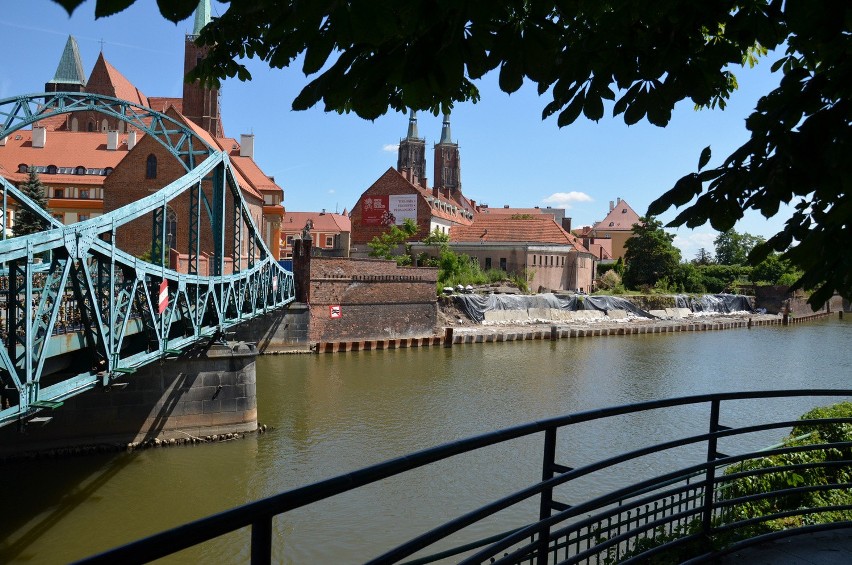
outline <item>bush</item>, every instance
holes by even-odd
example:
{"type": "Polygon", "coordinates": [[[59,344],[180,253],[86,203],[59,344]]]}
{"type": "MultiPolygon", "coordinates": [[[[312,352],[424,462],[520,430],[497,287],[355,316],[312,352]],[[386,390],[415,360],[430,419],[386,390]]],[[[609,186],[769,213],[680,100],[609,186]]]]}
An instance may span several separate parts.
{"type": "Polygon", "coordinates": [[[601,276],[598,282],[598,288],[602,290],[613,290],[622,285],[622,277],[614,270],[607,270],[603,276],[601,276]]]}

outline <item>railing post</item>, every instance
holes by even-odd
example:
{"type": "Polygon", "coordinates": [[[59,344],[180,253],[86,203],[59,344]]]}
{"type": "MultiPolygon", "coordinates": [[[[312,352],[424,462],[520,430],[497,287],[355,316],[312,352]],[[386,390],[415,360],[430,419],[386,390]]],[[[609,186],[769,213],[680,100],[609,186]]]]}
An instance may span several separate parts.
{"type": "Polygon", "coordinates": [[[710,436],[707,443],[707,460],[708,466],[706,470],[705,478],[703,487],[704,495],[702,518],[702,532],[705,538],[705,541],[709,541],[712,530],[712,519],[714,504],[714,497],[715,491],[714,482],[716,470],[715,460],[717,459],[717,438],[715,434],[720,430],[719,422],[720,404],[720,400],[717,398],[711,401],[711,408],[709,428],[710,436]]]}
{"type": "MultiPolygon", "coordinates": [[[[556,427],[546,429],[545,434],[542,468],[542,481],[550,480],[554,475],[554,471],[556,444],[556,427]]],[[[548,549],[550,538],[550,527],[543,527],[538,532],[539,538],[537,543],[538,547],[537,554],[537,565],[547,565],[548,559],[548,549]]],[[[550,517],[553,498],[553,491],[552,487],[548,487],[541,492],[540,499],[540,509],[539,520],[541,521],[550,517]]]]}
{"type": "Polygon", "coordinates": [[[253,522],[251,528],[251,565],[267,565],[271,563],[272,527],[272,516],[263,515],[253,522]]]}

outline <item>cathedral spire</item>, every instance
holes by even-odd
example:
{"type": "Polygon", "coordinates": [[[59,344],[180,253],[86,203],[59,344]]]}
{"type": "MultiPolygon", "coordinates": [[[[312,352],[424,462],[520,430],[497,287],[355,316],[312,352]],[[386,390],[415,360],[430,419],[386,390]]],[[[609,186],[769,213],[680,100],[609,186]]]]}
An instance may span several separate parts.
{"type": "Polygon", "coordinates": [[[409,120],[408,133],[406,139],[418,139],[418,133],[416,113],[413,109],[410,112],[409,120]]]}
{"type": "Polygon", "coordinates": [[[200,0],[197,8],[195,12],[193,35],[198,36],[205,25],[211,21],[211,9],[210,0],[200,0]]]}
{"type": "Polygon", "coordinates": [[[439,143],[442,144],[452,144],[450,125],[450,113],[446,111],[443,115],[443,123],[441,137],[439,143]]]}
{"type": "Polygon", "coordinates": [[[50,92],[66,91],[81,92],[86,85],[86,77],[84,73],[78,46],[74,37],[69,35],[55,74],[53,79],[46,84],[45,91],[50,92]]]}

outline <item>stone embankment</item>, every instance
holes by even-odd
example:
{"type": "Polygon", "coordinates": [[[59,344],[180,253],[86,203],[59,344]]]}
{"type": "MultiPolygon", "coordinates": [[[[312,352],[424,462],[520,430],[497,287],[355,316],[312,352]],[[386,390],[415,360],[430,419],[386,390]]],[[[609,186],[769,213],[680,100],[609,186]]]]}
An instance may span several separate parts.
{"type": "Polygon", "coordinates": [[[452,316],[443,318],[448,324],[442,336],[358,341],[323,342],[315,343],[311,349],[318,353],[395,349],[415,347],[443,346],[448,347],[461,344],[490,343],[530,340],[545,340],[605,336],[639,335],[722,330],[800,323],[832,315],[826,312],[786,319],[780,315],[747,313],[717,314],[694,314],[683,307],[651,311],[656,318],[636,317],[624,310],[611,310],[606,313],[598,311],[568,311],[544,309],[489,311],[483,324],[470,325],[470,321],[459,316],[455,325],[452,316]]]}

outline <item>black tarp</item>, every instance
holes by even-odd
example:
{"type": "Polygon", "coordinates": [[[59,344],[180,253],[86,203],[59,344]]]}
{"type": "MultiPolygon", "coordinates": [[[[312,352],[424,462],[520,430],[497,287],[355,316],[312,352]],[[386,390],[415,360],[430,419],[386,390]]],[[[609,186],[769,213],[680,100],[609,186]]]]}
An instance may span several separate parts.
{"type": "Polygon", "coordinates": [[[584,310],[597,310],[605,312],[609,310],[618,309],[629,311],[634,315],[651,318],[650,314],[640,309],[624,298],[609,296],[598,296],[576,295],[569,297],[561,297],[551,293],[545,293],[534,295],[517,295],[495,294],[484,295],[472,294],[462,294],[454,296],[455,301],[471,320],[481,323],[484,319],[484,312],[494,310],[527,310],[531,308],[551,308],[571,311],[584,310]]]}

